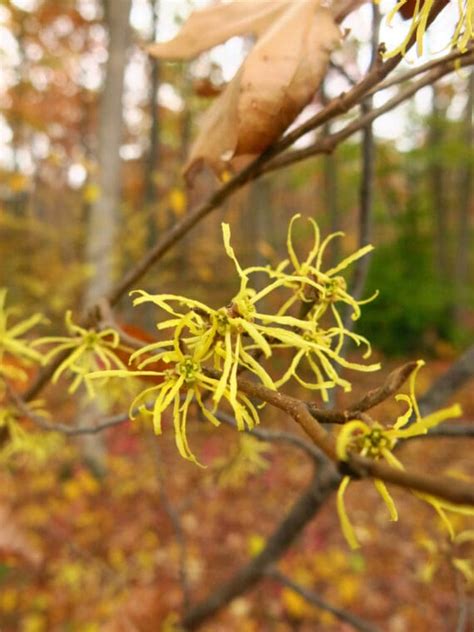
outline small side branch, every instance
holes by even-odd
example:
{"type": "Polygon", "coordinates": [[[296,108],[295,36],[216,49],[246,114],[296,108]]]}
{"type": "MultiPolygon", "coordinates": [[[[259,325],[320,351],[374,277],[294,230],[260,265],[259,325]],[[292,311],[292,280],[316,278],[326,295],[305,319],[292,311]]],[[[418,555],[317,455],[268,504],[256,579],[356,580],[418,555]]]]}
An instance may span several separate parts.
{"type": "Polygon", "coordinates": [[[289,414],[301,427],[311,439],[325,454],[329,459],[338,464],[342,472],[355,478],[375,478],[412,491],[429,494],[452,503],[474,506],[474,489],[472,484],[452,478],[429,475],[411,470],[399,469],[389,466],[382,462],[369,459],[353,453],[347,461],[338,461],[334,440],[319,423],[312,416],[304,402],[270,389],[260,384],[255,384],[243,378],[239,378],[238,383],[239,390],[251,396],[262,400],[289,414]]]}
{"type": "Polygon", "coordinates": [[[115,426],[120,425],[130,420],[130,414],[127,412],[108,417],[95,425],[79,426],[72,426],[61,422],[52,423],[48,422],[44,417],[31,410],[23,399],[6,383],[8,395],[20,412],[23,415],[40,428],[49,432],[57,432],[65,435],[72,436],[91,434],[96,434],[115,426]]]}

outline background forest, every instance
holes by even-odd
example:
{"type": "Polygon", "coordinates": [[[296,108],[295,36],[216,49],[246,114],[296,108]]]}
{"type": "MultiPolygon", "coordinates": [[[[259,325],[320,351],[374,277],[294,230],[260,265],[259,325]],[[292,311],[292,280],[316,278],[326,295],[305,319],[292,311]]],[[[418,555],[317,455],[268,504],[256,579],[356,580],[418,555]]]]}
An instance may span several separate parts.
{"type": "MultiPolygon", "coordinates": [[[[220,182],[209,168],[187,182],[182,173],[205,112],[223,90],[252,46],[252,37],[235,37],[190,61],[167,61],[149,54],[148,45],[173,38],[193,10],[207,6],[205,0],[5,0],[0,3],[0,287],[7,288],[7,305],[19,307],[19,319],[40,311],[49,320],[40,327],[42,335],[65,335],[65,310],[72,310],[74,321],[114,286],[176,224],[212,195],[220,182]]],[[[51,417],[24,421],[34,438],[12,457],[8,434],[0,429],[0,630],[4,632],[178,631],[181,615],[261,551],[273,531],[313,479],[313,463],[295,446],[270,434],[283,431],[302,435],[282,412],[264,408],[261,441],[236,433],[231,421],[215,430],[197,418],[187,433],[206,470],[180,458],[171,431],[157,438],[142,417],[128,424],[127,386],[115,382],[96,400],[89,400],[83,386],[71,394],[63,377],[33,398],[37,409],[47,408],[51,417]],[[103,419],[110,425],[101,433],[80,432],[103,419]],[[64,432],[47,432],[59,423],[64,432]]],[[[323,235],[343,230],[347,237],[332,242],[326,254],[328,268],[370,241],[375,251],[348,271],[358,299],[380,292],[353,327],[355,333],[368,337],[383,368],[375,383],[371,373],[356,374],[351,395],[336,390],[329,404],[347,406],[381,383],[395,367],[424,357],[427,365],[417,380],[417,392],[441,405],[459,401],[464,411],[457,427],[402,447],[404,463],[426,466],[426,472],[472,481],[474,282],[473,102],[474,73],[469,64],[425,85],[329,152],[322,152],[245,184],[184,236],[133,286],[153,293],[186,295],[219,307],[237,291],[233,264],[222,245],[221,221],[231,224],[232,244],[242,266],[273,264],[286,256],[287,225],[295,212],[316,219],[323,235]],[[454,388],[434,385],[453,366],[463,370],[454,388]]],[[[392,523],[372,484],[361,482],[351,488],[347,503],[364,548],[350,551],[339,528],[335,498],[330,498],[255,586],[224,605],[201,629],[224,631],[360,630],[466,632],[474,626],[472,541],[448,542],[432,509],[408,493],[393,490],[401,521],[392,523]]],[[[294,125],[300,125],[363,78],[377,55],[378,42],[399,42],[406,26],[398,14],[389,29],[385,16],[395,3],[363,4],[342,23],[351,32],[332,56],[322,84],[294,125]]],[[[449,53],[443,35],[454,26],[449,5],[426,36],[424,56],[418,59],[413,49],[395,72],[406,80],[369,95],[355,108],[298,139],[293,148],[300,152],[415,85],[417,67],[449,53]]],[[[149,343],[156,332],[154,312],[135,309],[126,295],[115,305],[114,320],[126,334],[149,343]]],[[[304,224],[295,226],[295,241],[308,248],[311,238],[304,224]]],[[[454,516],[460,532],[474,533],[473,517],[454,516]]],[[[380,405],[380,417],[400,414],[393,398],[380,405]]],[[[14,388],[23,393],[39,374],[31,365],[27,384],[13,381],[14,388]]],[[[355,346],[347,347],[348,358],[357,358],[355,346]]],[[[296,385],[294,395],[304,398],[304,388],[296,385]]]]}

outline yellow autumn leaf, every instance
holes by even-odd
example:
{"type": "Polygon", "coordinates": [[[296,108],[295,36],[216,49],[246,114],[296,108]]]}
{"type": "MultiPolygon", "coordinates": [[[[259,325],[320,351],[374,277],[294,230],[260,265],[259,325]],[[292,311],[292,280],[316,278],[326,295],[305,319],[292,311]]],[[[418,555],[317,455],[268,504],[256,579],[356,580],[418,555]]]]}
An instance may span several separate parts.
{"type": "Polygon", "coordinates": [[[14,588],[5,587],[0,594],[0,609],[2,612],[9,613],[14,611],[17,607],[19,600],[19,595],[18,591],[14,588]]]}
{"type": "Polygon", "coordinates": [[[91,204],[95,202],[98,198],[100,194],[100,189],[98,185],[93,183],[89,183],[84,187],[83,194],[83,198],[86,203],[91,204]]]}
{"type": "Polygon", "coordinates": [[[266,543],[265,538],[259,534],[251,534],[248,539],[247,545],[249,553],[253,557],[257,556],[264,548],[266,543]]]}
{"type": "Polygon", "coordinates": [[[47,624],[46,620],[44,616],[38,613],[33,613],[26,616],[21,623],[21,627],[20,628],[21,632],[43,632],[47,630],[47,624]]]}
{"type": "Polygon", "coordinates": [[[282,602],[288,614],[297,619],[301,619],[312,616],[315,612],[315,608],[309,604],[307,600],[306,600],[294,591],[289,588],[284,588],[281,594],[282,602]]]}
{"type": "Polygon", "coordinates": [[[16,172],[11,175],[8,182],[10,190],[15,193],[20,193],[26,190],[28,183],[28,178],[23,174],[16,172]]]}
{"type": "Polygon", "coordinates": [[[181,217],[185,213],[187,205],[187,198],[185,193],[182,189],[176,188],[172,188],[169,194],[169,203],[171,208],[177,217],[181,217]]]}

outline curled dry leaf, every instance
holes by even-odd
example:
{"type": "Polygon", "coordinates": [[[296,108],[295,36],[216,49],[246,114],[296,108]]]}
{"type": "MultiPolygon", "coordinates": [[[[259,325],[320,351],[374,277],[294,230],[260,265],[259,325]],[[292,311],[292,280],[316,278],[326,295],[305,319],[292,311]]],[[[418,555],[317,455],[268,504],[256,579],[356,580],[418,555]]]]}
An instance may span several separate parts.
{"type": "Polygon", "coordinates": [[[192,147],[185,171],[189,182],[205,162],[219,175],[227,170],[232,160],[241,157],[252,157],[262,152],[286,129],[313,97],[325,74],[330,53],[340,41],[341,33],[329,9],[322,7],[320,0],[238,0],[231,3],[214,6],[194,12],[177,37],[168,42],[154,45],[149,49],[151,54],[161,58],[188,59],[211,47],[237,35],[255,35],[257,41],[236,75],[206,113],[201,123],[199,134],[192,147]]]}

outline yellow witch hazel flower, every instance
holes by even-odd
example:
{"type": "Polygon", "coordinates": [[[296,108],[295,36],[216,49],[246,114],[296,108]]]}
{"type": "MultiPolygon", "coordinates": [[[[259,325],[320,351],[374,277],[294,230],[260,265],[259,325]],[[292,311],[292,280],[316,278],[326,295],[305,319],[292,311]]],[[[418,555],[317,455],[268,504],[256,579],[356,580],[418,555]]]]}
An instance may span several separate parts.
{"type": "Polygon", "coordinates": [[[45,320],[41,314],[36,314],[9,327],[8,319],[18,311],[14,308],[6,308],[6,301],[7,290],[1,287],[0,292],[0,376],[18,380],[25,380],[27,376],[26,372],[19,367],[7,361],[9,358],[24,361],[27,363],[36,362],[41,362],[42,357],[40,353],[31,348],[31,343],[21,337],[34,327],[45,320]]]}
{"type": "Polygon", "coordinates": [[[90,372],[100,369],[127,369],[114,350],[118,348],[120,342],[118,333],[110,327],[99,332],[81,327],[73,322],[71,311],[67,311],[65,317],[66,328],[71,336],[59,336],[45,337],[35,342],[35,345],[54,344],[54,348],[43,356],[43,362],[46,364],[66,350],[70,352],[53,374],[52,382],[56,383],[62,375],[68,371],[73,374],[74,378],[68,390],[70,393],[74,393],[83,382],[90,397],[95,394],[91,383],[87,377],[90,372]]]}
{"type": "MultiPolygon", "coordinates": [[[[317,349],[316,344],[302,336],[300,331],[311,333],[314,326],[312,322],[284,314],[265,314],[258,311],[257,304],[264,297],[286,284],[286,277],[280,277],[258,292],[248,286],[250,273],[258,268],[242,269],[230,244],[230,227],[226,224],[222,224],[225,250],[233,261],[240,279],[240,289],[228,306],[216,310],[198,301],[175,295],[151,295],[143,291],[138,291],[139,297],[134,300],[134,306],[150,301],[168,312],[173,317],[157,325],[158,329],[175,328],[185,315],[177,310],[183,306],[191,316],[186,325],[191,335],[183,338],[187,346],[194,349],[204,361],[212,357],[214,368],[222,371],[218,386],[212,398],[217,405],[227,388],[234,394],[237,390],[237,374],[239,366],[256,375],[266,387],[275,389],[276,385],[262,365],[249,353],[257,351],[267,358],[271,356],[273,347],[284,346],[296,349],[317,349]]],[[[160,342],[146,347],[148,352],[167,343],[160,342]]],[[[149,362],[153,362],[155,357],[150,357],[149,362]]]]}
{"type": "MultiPolygon", "coordinates": [[[[380,369],[380,363],[366,365],[349,361],[339,354],[342,345],[341,330],[338,326],[324,330],[314,321],[310,321],[312,327],[304,332],[303,338],[308,343],[306,347],[301,347],[295,354],[287,370],[281,378],[275,382],[277,389],[293,377],[300,384],[307,389],[320,391],[323,401],[328,401],[328,390],[337,386],[342,387],[346,393],[352,390],[351,382],[338,375],[335,365],[364,372],[376,371],[380,369]],[[298,367],[304,359],[317,381],[309,382],[298,374],[298,367]],[[333,339],[338,339],[338,345],[333,345],[333,339]]],[[[344,330],[345,334],[355,341],[358,346],[362,344],[366,346],[366,351],[362,357],[367,358],[371,353],[370,343],[362,336],[344,330]]]]}
{"type": "Polygon", "coordinates": [[[273,274],[280,277],[283,275],[286,279],[285,285],[294,289],[295,293],[283,306],[279,311],[284,314],[298,300],[314,303],[312,314],[314,320],[319,319],[330,306],[337,323],[342,328],[342,322],[336,307],[337,302],[345,303],[353,309],[352,320],[359,319],[361,313],[360,306],[373,300],[377,294],[363,301],[356,301],[347,291],[347,283],[340,273],[356,261],[370,253],[373,249],[372,245],[366,245],[344,259],[337,265],[325,271],[322,270],[323,257],[329,243],[337,238],[346,236],[340,231],[328,235],[322,242],[318,225],[312,218],[307,218],[314,233],[314,241],[311,249],[304,261],[300,261],[296,253],[293,242],[293,231],[296,221],[302,217],[297,213],[292,219],[289,226],[287,240],[288,258],[281,263],[273,274]],[[290,273],[284,271],[291,263],[294,272],[290,273]]]}
{"type": "Polygon", "coordinates": [[[350,338],[357,346],[365,345],[364,359],[371,355],[370,343],[363,337],[347,330],[338,311],[337,304],[344,303],[352,309],[352,320],[358,319],[361,314],[360,306],[374,299],[377,293],[368,299],[361,301],[355,300],[347,291],[347,283],[340,273],[356,261],[373,250],[373,245],[367,245],[344,259],[330,270],[322,271],[323,257],[327,247],[333,239],[344,236],[342,232],[333,233],[321,242],[320,230],[312,218],[307,218],[313,232],[313,244],[306,258],[301,261],[297,256],[293,241],[293,233],[295,222],[302,217],[297,213],[290,222],[287,239],[288,258],[281,262],[276,269],[257,267],[245,269],[246,274],[262,270],[277,281],[272,282],[271,288],[283,287],[292,290],[292,294],[278,311],[278,316],[284,318],[295,303],[300,302],[308,305],[307,312],[303,326],[300,319],[294,319],[297,328],[301,329],[299,344],[277,345],[273,343],[272,348],[281,347],[296,348],[296,353],[288,369],[276,383],[277,388],[293,377],[306,388],[320,390],[324,401],[328,400],[327,390],[336,386],[341,386],[347,391],[351,390],[350,382],[339,377],[334,365],[338,364],[343,367],[361,371],[375,371],[380,369],[380,364],[365,365],[348,361],[340,355],[345,338],[350,338]],[[316,378],[316,382],[312,383],[305,380],[298,375],[297,369],[303,358],[316,378]],[[335,322],[334,326],[323,329],[319,322],[329,308],[335,322]],[[293,272],[286,271],[291,264],[293,272]],[[301,338],[308,344],[303,345],[301,338]]]}
{"type": "MultiPolygon", "coordinates": [[[[405,402],[408,406],[407,411],[400,416],[392,426],[386,427],[376,422],[370,424],[360,420],[353,420],[344,425],[338,435],[336,447],[338,458],[343,462],[354,452],[368,458],[377,459],[384,459],[393,467],[403,469],[403,465],[393,453],[394,446],[401,440],[426,434],[428,430],[449,419],[460,416],[462,412],[458,404],[442,409],[422,418],[420,413],[415,394],[416,375],[424,363],[421,359],[410,377],[410,395],[398,394],[395,399],[405,402]],[[409,423],[414,415],[416,421],[409,423]]],[[[343,533],[351,548],[359,548],[359,543],[347,514],[344,503],[344,494],[351,481],[351,476],[345,476],[340,484],[337,497],[337,508],[343,533]]],[[[416,496],[432,505],[438,514],[451,536],[454,537],[454,531],[446,514],[446,510],[468,515],[474,515],[474,509],[456,505],[423,493],[413,492],[416,496]]],[[[394,502],[383,481],[375,479],[373,483],[388,508],[391,520],[398,521],[398,513],[394,502]]]]}
{"type": "MultiPolygon", "coordinates": [[[[390,12],[387,17],[387,22],[389,25],[397,13],[404,14],[405,6],[408,12],[407,17],[411,17],[411,22],[404,39],[399,46],[387,53],[384,57],[389,58],[400,54],[404,55],[408,44],[413,35],[416,35],[417,53],[420,57],[423,53],[423,40],[428,24],[429,17],[436,0],[400,0],[390,12]]],[[[450,3],[457,6],[458,16],[455,28],[447,47],[457,48],[462,52],[467,51],[469,44],[474,39],[474,0],[458,0],[458,2],[450,3]]],[[[445,0],[446,5],[449,0],[445,0]]]]}
{"type": "MultiPolygon", "coordinates": [[[[189,447],[186,428],[188,411],[193,400],[197,401],[200,411],[215,426],[221,425],[214,413],[205,406],[203,395],[207,392],[215,392],[219,386],[219,381],[206,373],[202,365],[204,347],[187,353],[182,350],[182,341],[180,335],[185,327],[192,327],[192,314],[182,317],[176,327],[175,339],[147,346],[132,354],[130,362],[138,362],[138,371],[118,370],[99,371],[89,374],[89,378],[137,376],[154,380],[156,384],[142,391],[133,401],[130,408],[131,419],[139,412],[148,412],[152,415],[155,434],[162,434],[162,416],[165,410],[172,405],[176,445],[182,457],[200,465],[189,447]],[[173,347],[150,356],[149,353],[156,350],[158,344],[162,347],[173,347]],[[162,368],[158,370],[146,370],[146,366],[152,364],[162,368]],[[141,363],[140,356],[146,356],[141,363]]],[[[244,395],[226,387],[222,393],[222,397],[229,402],[234,413],[239,431],[254,427],[259,421],[257,411],[249,399],[244,395]]]]}
{"type": "Polygon", "coordinates": [[[317,320],[329,306],[340,300],[351,305],[356,315],[360,313],[359,303],[353,300],[343,287],[338,273],[373,247],[362,249],[325,273],[321,272],[322,257],[330,236],[320,247],[319,230],[314,222],[315,244],[307,258],[301,265],[297,259],[291,241],[291,232],[295,217],[290,225],[289,249],[295,272],[288,275],[284,270],[290,262],[286,260],[275,269],[253,267],[242,269],[231,245],[231,234],[228,224],[222,224],[224,246],[227,254],[233,262],[240,281],[239,289],[227,306],[215,309],[197,300],[173,294],[151,294],[142,290],[132,291],[134,306],[150,303],[155,305],[166,314],[165,319],[157,323],[157,330],[169,330],[173,332],[168,338],[145,346],[130,356],[130,361],[138,364],[138,371],[109,368],[105,371],[95,371],[87,378],[136,376],[155,381],[155,385],[141,392],[132,405],[132,409],[148,407],[151,403],[155,432],[161,433],[161,414],[172,405],[177,446],[183,457],[196,461],[186,440],[186,419],[191,401],[195,399],[204,416],[214,424],[218,423],[214,413],[221,401],[227,402],[234,411],[239,431],[258,423],[258,415],[254,406],[238,389],[238,374],[243,370],[250,372],[265,386],[273,390],[293,377],[303,385],[321,391],[323,398],[327,400],[327,390],[337,385],[350,390],[350,383],[338,376],[333,364],[363,371],[372,371],[380,368],[378,364],[367,366],[346,361],[340,355],[344,338],[349,335],[357,345],[366,345],[365,358],[370,354],[370,345],[364,338],[345,330],[338,315],[334,327],[322,329],[317,320]],[[279,349],[290,349],[295,355],[282,379],[275,382],[261,363],[279,349]],[[313,310],[302,317],[296,317],[288,313],[292,304],[300,298],[307,300],[300,290],[308,285],[319,291],[313,307],[324,306],[317,312],[313,310]],[[275,292],[287,302],[272,314],[261,311],[261,300],[275,292]],[[250,286],[250,276],[262,269],[269,275],[268,285],[258,291],[250,286]],[[315,383],[306,382],[298,373],[302,361],[307,362],[316,377],[315,383]],[[204,406],[203,393],[212,395],[213,410],[204,406]],[[291,293],[290,301],[285,297],[291,293]]]}

